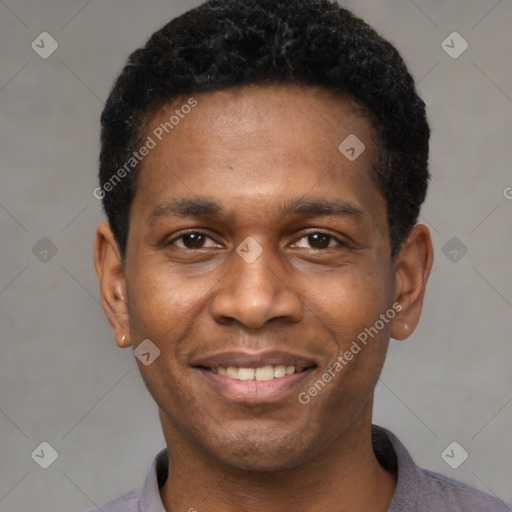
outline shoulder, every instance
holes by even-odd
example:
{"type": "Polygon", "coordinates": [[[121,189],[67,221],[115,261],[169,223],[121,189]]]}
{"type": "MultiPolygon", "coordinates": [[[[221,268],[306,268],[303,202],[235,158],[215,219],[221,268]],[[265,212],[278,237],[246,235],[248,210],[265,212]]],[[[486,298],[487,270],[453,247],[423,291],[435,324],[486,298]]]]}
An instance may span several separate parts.
{"type": "Polygon", "coordinates": [[[511,512],[511,508],[501,500],[454,479],[422,468],[418,468],[418,475],[420,482],[420,490],[419,503],[427,506],[426,510],[442,510],[470,512],[511,512]],[[427,508],[429,504],[431,508],[427,508]]]}
{"type": "Polygon", "coordinates": [[[99,506],[93,507],[85,512],[139,512],[139,505],[141,489],[139,488],[128,492],[117,498],[107,502],[99,506]]]}
{"type": "Polygon", "coordinates": [[[141,510],[147,511],[151,510],[158,511],[163,510],[163,506],[161,500],[159,492],[159,487],[166,481],[168,474],[168,462],[167,449],[164,448],[154,456],[150,464],[142,487],[132,490],[121,496],[108,502],[90,509],[86,512],[138,512],[141,510]]]}
{"type": "Polygon", "coordinates": [[[406,448],[394,434],[385,428],[372,425],[372,442],[379,462],[385,467],[395,468],[398,477],[396,490],[388,512],[512,512],[511,508],[506,503],[495,497],[480,491],[468,485],[454,479],[432,471],[424,469],[416,465],[406,448]]]}

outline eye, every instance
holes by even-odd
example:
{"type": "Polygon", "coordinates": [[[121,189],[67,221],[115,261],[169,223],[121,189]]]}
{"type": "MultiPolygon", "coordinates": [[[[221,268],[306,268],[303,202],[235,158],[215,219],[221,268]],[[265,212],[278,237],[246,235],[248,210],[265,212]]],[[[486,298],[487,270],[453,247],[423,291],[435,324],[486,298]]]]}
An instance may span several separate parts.
{"type": "Polygon", "coordinates": [[[175,238],[169,242],[169,245],[174,245],[180,248],[189,249],[199,249],[203,248],[216,247],[218,244],[209,236],[205,233],[196,231],[183,234],[175,238]],[[204,245],[209,240],[214,243],[207,246],[204,245]]]}
{"type": "Polygon", "coordinates": [[[340,246],[347,246],[345,244],[336,238],[332,235],[326,233],[318,232],[314,232],[302,237],[299,241],[294,244],[295,247],[318,249],[326,249],[331,247],[340,246]],[[309,247],[305,244],[309,244],[309,247]]]}
{"type": "MultiPolygon", "coordinates": [[[[216,247],[219,245],[206,233],[198,231],[194,231],[180,235],[169,242],[169,245],[173,245],[177,247],[190,250],[216,247]]],[[[308,248],[318,250],[326,249],[338,246],[344,247],[347,245],[332,235],[327,233],[319,232],[315,232],[304,236],[297,242],[292,245],[295,247],[308,248]]]]}

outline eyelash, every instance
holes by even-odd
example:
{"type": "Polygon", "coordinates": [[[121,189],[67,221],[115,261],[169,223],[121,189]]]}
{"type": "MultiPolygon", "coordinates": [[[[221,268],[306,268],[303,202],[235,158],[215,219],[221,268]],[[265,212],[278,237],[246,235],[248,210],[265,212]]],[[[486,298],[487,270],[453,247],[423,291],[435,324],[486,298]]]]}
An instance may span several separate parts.
{"type": "MultiPolygon", "coordinates": [[[[328,232],[322,231],[312,231],[300,237],[295,243],[296,243],[303,239],[315,234],[320,234],[331,238],[337,243],[339,247],[347,248],[350,245],[332,234],[328,232]]],[[[199,234],[209,238],[217,243],[207,232],[196,229],[183,233],[179,236],[169,241],[166,245],[171,245],[178,240],[182,239],[184,236],[192,234],[199,234]]],[[[177,248],[191,251],[198,250],[184,247],[179,247],[177,248]]],[[[323,249],[317,249],[313,248],[310,250],[316,250],[323,251],[327,249],[331,249],[334,247],[328,247],[323,249]]]]}

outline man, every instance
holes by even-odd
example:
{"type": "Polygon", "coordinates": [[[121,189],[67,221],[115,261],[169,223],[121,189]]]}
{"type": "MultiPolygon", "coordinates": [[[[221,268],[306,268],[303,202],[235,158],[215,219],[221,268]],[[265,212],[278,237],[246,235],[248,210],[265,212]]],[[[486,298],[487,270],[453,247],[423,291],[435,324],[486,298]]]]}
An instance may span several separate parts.
{"type": "Polygon", "coordinates": [[[108,220],[97,228],[95,260],[103,305],[119,347],[133,347],[145,385],[157,403],[167,447],[154,458],[143,487],[100,507],[102,511],[178,512],[281,511],[501,511],[510,510],[504,503],[454,480],[418,468],[393,433],[372,425],[373,395],[391,337],[401,341],[415,331],[434,254],[428,229],[416,221],[427,191],[429,130],[424,105],[398,52],[362,21],[328,0],[212,0],[170,22],[130,57],[114,87],[103,112],[99,189],[108,220]]]}

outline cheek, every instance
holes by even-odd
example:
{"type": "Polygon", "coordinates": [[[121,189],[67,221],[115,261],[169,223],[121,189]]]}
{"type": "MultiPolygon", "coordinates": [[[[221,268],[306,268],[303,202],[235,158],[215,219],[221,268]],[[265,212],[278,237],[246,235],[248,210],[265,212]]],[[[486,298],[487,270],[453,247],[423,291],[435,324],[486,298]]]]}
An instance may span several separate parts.
{"type": "Polygon", "coordinates": [[[381,314],[385,313],[391,304],[393,288],[391,278],[380,269],[378,265],[354,265],[338,269],[334,272],[316,278],[313,284],[309,279],[303,288],[309,291],[304,296],[307,307],[324,325],[328,329],[334,332],[338,340],[344,344],[365,329],[375,324],[381,314]]]}
{"type": "Polygon", "coordinates": [[[219,278],[215,275],[205,274],[196,278],[190,278],[172,270],[166,262],[154,262],[143,264],[140,257],[138,268],[128,277],[128,291],[130,318],[130,331],[134,346],[146,339],[150,340],[160,349],[160,356],[148,367],[138,361],[139,368],[146,385],[158,403],[160,398],[164,401],[161,406],[169,407],[170,403],[182,410],[193,402],[190,391],[182,385],[189,377],[190,368],[186,364],[190,350],[190,340],[194,340],[194,333],[205,334],[199,327],[205,319],[204,315],[211,292],[219,278]],[[178,392],[169,394],[170,388],[178,392]],[[179,397],[185,397],[184,401],[179,397]]]}
{"type": "Polygon", "coordinates": [[[394,315],[392,308],[392,281],[390,275],[375,263],[371,265],[341,269],[309,287],[307,310],[313,311],[319,323],[319,329],[330,332],[329,339],[334,340],[328,365],[319,376],[320,380],[324,374],[328,382],[329,392],[325,394],[325,401],[319,400],[316,406],[323,407],[345,408],[354,411],[366,398],[370,396],[384,363],[388,344],[391,321],[394,315]]]}
{"type": "Polygon", "coordinates": [[[190,332],[207,299],[207,292],[212,286],[204,279],[187,279],[170,271],[170,266],[160,263],[138,264],[137,269],[130,276],[128,290],[130,317],[130,330],[134,347],[147,338],[160,349],[160,355],[148,366],[137,360],[138,367],[147,388],[161,409],[167,411],[180,411],[181,416],[193,412],[195,402],[192,391],[186,385],[191,370],[186,364],[187,345],[183,340],[191,339],[190,332]]]}
{"type": "Polygon", "coordinates": [[[153,263],[155,264],[140,265],[138,271],[132,275],[129,281],[128,291],[130,310],[130,324],[133,335],[165,340],[167,344],[170,339],[176,339],[184,328],[199,312],[208,300],[209,291],[213,288],[216,281],[214,275],[204,274],[195,278],[185,277],[177,272],[173,272],[170,266],[163,263],[153,263]]]}

